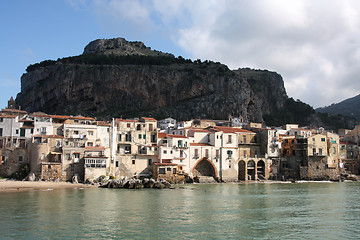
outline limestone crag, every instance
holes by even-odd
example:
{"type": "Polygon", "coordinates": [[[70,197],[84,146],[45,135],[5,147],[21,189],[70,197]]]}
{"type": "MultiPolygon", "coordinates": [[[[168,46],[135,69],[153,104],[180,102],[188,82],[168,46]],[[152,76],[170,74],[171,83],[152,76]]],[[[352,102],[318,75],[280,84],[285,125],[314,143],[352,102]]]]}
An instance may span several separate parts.
{"type": "Polygon", "coordinates": [[[136,55],[157,56],[172,56],[174,55],[153,50],[152,51],[150,47],[146,47],[145,44],[139,41],[130,42],[125,40],[124,38],[116,38],[112,39],[98,39],[91,42],[85,47],[83,54],[98,54],[98,53],[106,55],[136,55]]]}
{"type": "MultiPolygon", "coordinates": [[[[132,117],[144,115],[160,118],[170,116],[179,119],[204,118],[221,119],[227,119],[230,114],[237,116],[242,115],[245,121],[252,121],[263,122],[263,116],[282,107],[287,97],[282,78],[278,73],[262,70],[240,69],[234,71],[230,70],[223,64],[210,62],[190,61],[179,61],[166,64],[92,64],[88,62],[78,63],[58,60],[50,65],[37,67],[22,76],[21,81],[21,90],[16,99],[17,105],[30,112],[41,111],[53,114],[80,114],[102,118],[113,117],[132,117]]],[[[141,43],[130,43],[123,39],[97,40],[89,44],[85,49],[84,54],[108,54],[108,50],[114,55],[132,54],[150,56],[154,57],[149,53],[160,54],[151,50],[141,43]]],[[[165,54],[167,60],[176,60],[171,55],[165,54]]]]}

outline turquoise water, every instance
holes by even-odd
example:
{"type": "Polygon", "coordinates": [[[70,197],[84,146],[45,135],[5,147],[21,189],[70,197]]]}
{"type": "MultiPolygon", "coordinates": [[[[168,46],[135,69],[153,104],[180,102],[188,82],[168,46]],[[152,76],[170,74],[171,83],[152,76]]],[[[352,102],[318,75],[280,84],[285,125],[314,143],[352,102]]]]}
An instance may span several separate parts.
{"type": "Polygon", "coordinates": [[[186,185],[181,188],[161,190],[149,189],[135,190],[113,189],[66,189],[50,191],[38,191],[14,193],[0,193],[0,239],[360,239],[360,183],[249,183],[247,184],[232,184],[186,185]]]}

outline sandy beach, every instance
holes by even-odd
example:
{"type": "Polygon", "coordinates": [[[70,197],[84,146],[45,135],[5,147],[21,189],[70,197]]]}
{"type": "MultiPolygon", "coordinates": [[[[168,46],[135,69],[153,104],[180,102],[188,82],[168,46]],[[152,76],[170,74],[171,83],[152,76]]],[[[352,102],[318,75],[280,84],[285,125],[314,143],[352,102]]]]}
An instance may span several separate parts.
{"type": "Polygon", "coordinates": [[[67,182],[45,182],[33,181],[35,182],[27,181],[22,181],[4,180],[0,180],[0,192],[11,192],[28,191],[37,190],[54,189],[77,188],[90,188],[97,187],[99,186],[86,185],[78,183],[79,184],[74,184],[67,182]]]}

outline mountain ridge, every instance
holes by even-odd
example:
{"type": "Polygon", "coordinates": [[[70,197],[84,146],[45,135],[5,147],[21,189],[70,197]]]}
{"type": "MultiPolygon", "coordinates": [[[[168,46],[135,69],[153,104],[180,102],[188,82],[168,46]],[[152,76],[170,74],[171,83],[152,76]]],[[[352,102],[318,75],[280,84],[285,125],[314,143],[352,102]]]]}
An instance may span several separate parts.
{"type": "Polygon", "coordinates": [[[353,117],[359,120],[360,120],[360,94],[353,97],[349,98],[337,103],[331,104],[330,106],[320,107],[322,108],[317,108],[316,111],[324,113],[324,112],[332,114],[339,114],[341,115],[353,117]]]}
{"type": "Polygon", "coordinates": [[[171,116],[180,120],[196,118],[228,119],[229,114],[235,116],[242,116],[245,121],[265,122],[269,125],[277,124],[281,125],[298,118],[292,115],[303,114],[301,124],[314,125],[319,125],[324,122],[311,107],[299,101],[295,101],[287,96],[283,80],[280,74],[266,70],[255,70],[247,68],[240,68],[236,70],[230,70],[226,65],[209,61],[191,60],[152,50],[140,42],[127,42],[124,38],[95,40],[86,46],[82,55],[60,59],[54,61],[48,60],[30,65],[21,78],[21,90],[16,99],[16,103],[29,112],[40,111],[56,114],[81,114],[101,118],[151,116],[159,118],[171,116]],[[295,107],[303,110],[298,112],[287,108],[295,107]]]}

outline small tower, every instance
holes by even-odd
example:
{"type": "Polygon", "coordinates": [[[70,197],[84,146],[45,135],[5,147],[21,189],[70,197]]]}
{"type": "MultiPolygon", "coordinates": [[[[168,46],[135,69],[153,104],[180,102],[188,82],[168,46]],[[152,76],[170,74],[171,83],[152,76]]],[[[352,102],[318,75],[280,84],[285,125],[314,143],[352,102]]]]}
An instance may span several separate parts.
{"type": "Polygon", "coordinates": [[[7,108],[10,109],[16,109],[16,103],[12,96],[11,97],[9,101],[8,99],[8,104],[7,108]]]}

